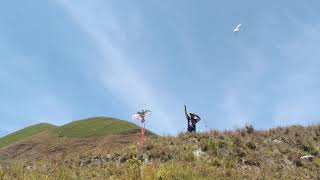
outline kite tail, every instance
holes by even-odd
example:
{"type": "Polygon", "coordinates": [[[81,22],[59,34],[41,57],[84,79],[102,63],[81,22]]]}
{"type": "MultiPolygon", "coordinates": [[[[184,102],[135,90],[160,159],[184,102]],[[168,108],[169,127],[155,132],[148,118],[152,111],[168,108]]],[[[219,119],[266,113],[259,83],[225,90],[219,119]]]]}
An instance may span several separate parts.
{"type": "Polygon", "coordinates": [[[138,144],[143,143],[145,136],[145,123],[143,123],[143,127],[141,128],[141,132],[138,144]]]}

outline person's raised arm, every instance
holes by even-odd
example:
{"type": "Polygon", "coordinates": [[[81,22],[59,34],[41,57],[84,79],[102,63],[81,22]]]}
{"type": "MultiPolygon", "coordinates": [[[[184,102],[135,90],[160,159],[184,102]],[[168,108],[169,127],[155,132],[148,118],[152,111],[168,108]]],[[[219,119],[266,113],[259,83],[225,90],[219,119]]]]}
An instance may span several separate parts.
{"type": "Polygon", "coordinates": [[[197,120],[198,123],[201,119],[200,116],[199,116],[195,114],[195,116],[197,120]]]}
{"type": "Polygon", "coordinates": [[[188,120],[190,118],[187,112],[186,104],[185,106],[184,104],[185,115],[188,120]]]}

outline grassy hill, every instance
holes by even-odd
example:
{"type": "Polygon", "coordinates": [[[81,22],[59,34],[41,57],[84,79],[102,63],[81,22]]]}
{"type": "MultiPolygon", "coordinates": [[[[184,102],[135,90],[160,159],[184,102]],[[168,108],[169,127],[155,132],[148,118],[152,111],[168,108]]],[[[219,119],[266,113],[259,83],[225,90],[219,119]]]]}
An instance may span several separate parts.
{"type": "Polygon", "coordinates": [[[95,118],[90,118],[82,120],[76,121],[70,123],[54,129],[53,132],[58,134],[60,137],[79,138],[84,138],[97,136],[118,135],[124,135],[129,134],[136,133],[140,131],[140,127],[132,123],[114,118],[97,117],[95,118]]]}
{"type": "MultiPolygon", "coordinates": [[[[73,122],[60,127],[53,127],[31,136],[25,140],[21,140],[21,135],[19,142],[5,148],[0,148],[0,179],[320,179],[320,125],[280,127],[267,130],[257,130],[250,126],[232,131],[213,131],[198,133],[182,133],[177,136],[173,136],[152,138],[148,135],[144,144],[137,144],[139,127],[131,123],[111,118],[91,118],[73,122]]],[[[12,134],[26,134],[25,129],[12,134]]]]}
{"type": "MultiPolygon", "coordinates": [[[[45,157],[54,156],[58,154],[68,154],[74,151],[86,151],[94,148],[107,149],[112,149],[121,148],[126,145],[138,141],[140,132],[140,127],[130,122],[108,117],[95,117],[86,119],[75,121],[62,126],[56,126],[49,124],[39,124],[25,128],[2,138],[0,138],[0,160],[22,160],[26,158],[41,159],[45,157]]],[[[146,133],[147,136],[156,136],[155,134],[147,130],[146,133]]]]}
{"type": "Polygon", "coordinates": [[[43,123],[39,124],[38,124],[31,126],[25,128],[10,134],[1,138],[0,139],[0,148],[11,144],[22,140],[26,138],[30,137],[38,133],[46,131],[51,129],[55,129],[53,128],[57,127],[51,124],[43,123]]]}
{"type": "MultiPolygon", "coordinates": [[[[80,151],[68,142],[64,144],[51,147],[47,153],[53,153],[66,146],[72,148],[70,152],[51,157],[47,156],[35,161],[29,157],[44,151],[29,154],[21,162],[6,165],[0,169],[0,179],[10,179],[14,178],[21,179],[187,179],[292,179],[320,179],[320,124],[306,127],[300,126],[281,127],[268,130],[257,130],[250,126],[232,131],[214,131],[199,133],[184,133],[171,137],[148,138],[143,144],[137,145],[136,141],[132,139],[118,150],[109,145],[116,140],[112,138],[104,143],[108,146],[91,146],[85,150],[87,143],[81,144],[80,149],[85,151],[80,151]],[[301,159],[306,155],[311,155],[312,159],[301,159]]],[[[78,122],[70,123],[65,130],[75,131],[78,123],[95,122],[95,120],[85,120],[78,122]]],[[[131,136],[121,134],[117,140],[121,141],[131,136]]],[[[82,137],[83,134],[71,133],[71,137],[82,137]]],[[[77,143],[82,143],[86,138],[82,138],[77,143]]],[[[65,136],[59,139],[65,140],[65,136]]],[[[98,139],[92,139],[92,143],[98,139]]]]}
{"type": "MultiPolygon", "coordinates": [[[[93,117],[95,118],[90,118],[71,122],[71,123],[61,126],[57,126],[50,124],[43,123],[34,125],[20,130],[16,132],[10,134],[1,138],[0,139],[0,148],[2,148],[25,140],[31,137],[38,138],[38,143],[42,138],[42,136],[53,139],[57,137],[72,138],[80,138],[101,137],[105,137],[111,135],[125,135],[136,134],[140,132],[140,127],[130,122],[113,118],[107,117],[93,117]],[[42,132],[40,138],[36,135],[42,132]]],[[[148,130],[146,134],[152,135],[156,135],[148,130]]]]}

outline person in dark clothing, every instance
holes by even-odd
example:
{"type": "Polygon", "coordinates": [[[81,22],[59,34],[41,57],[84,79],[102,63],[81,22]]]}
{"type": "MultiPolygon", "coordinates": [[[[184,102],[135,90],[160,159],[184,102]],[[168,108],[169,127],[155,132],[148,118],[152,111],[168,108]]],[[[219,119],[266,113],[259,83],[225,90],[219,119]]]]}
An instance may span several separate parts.
{"type": "Polygon", "coordinates": [[[198,115],[194,113],[190,113],[188,114],[187,110],[186,105],[184,105],[185,113],[185,115],[188,121],[188,132],[196,132],[196,123],[198,123],[201,119],[198,115]]]}

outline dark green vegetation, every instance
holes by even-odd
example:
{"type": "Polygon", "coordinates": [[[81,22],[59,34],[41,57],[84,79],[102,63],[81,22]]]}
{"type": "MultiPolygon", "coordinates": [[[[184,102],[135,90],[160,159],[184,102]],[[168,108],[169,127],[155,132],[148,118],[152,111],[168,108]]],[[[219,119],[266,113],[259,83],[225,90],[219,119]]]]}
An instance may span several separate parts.
{"type": "MultiPolygon", "coordinates": [[[[131,139],[126,143],[122,144],[121,148],[114,148],[111,146],[95,146],[82,152],[76,151],[64,152],[50,158],[41,158],[36,160],[32,159],[30,155],[26,158],[22,160],[17,160],[10,163],[3,162],[2,166],[0,160],[0,179],[59,179],[63,180],[72,179],[94,179],[98,180],[107,179],[182,179],[180,180],[191,179],[198,180],[207,179],[320,179],[320,125],[315,125],[306,127],[300,126],[283,127],[275,128],[266,131],[256,130],[251,126],[247,126],[242,129],[231,131],[212,131],[204,133],[183,133],[175,137],[164,137],[148,138],[143,145],[137,145],[136,139],[131,139]],[[304,160],[300,158],[305,155],[313,155],[314,159],[304,160]]],[[[120,138],[129,138],[133,135],[121,135],[120,138]]],[[[107,144],[111,143],[108,139],[107,144]]]]}
{"type": "Polygon", "coordinates": [[[42,123],[40,124],[34,125],[20,130],[10,134],[4,137],[0,138],[0,148],[6,146],[20,141],[24,139],[32,136],[39,133],[52,129],[53,129],[57,126],[55,126],[51,124],[42,123]]]}

